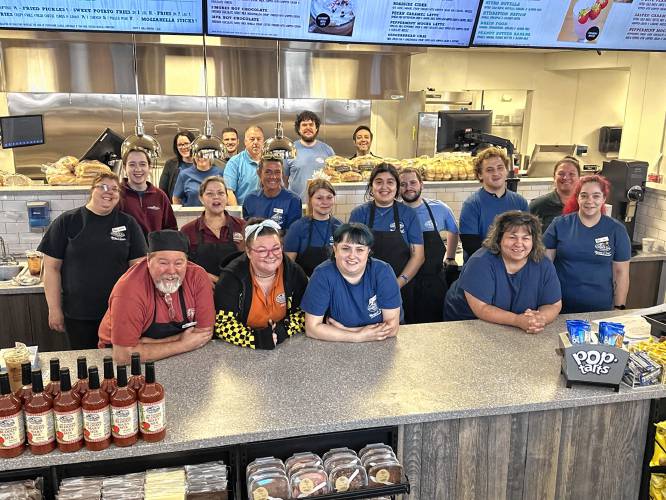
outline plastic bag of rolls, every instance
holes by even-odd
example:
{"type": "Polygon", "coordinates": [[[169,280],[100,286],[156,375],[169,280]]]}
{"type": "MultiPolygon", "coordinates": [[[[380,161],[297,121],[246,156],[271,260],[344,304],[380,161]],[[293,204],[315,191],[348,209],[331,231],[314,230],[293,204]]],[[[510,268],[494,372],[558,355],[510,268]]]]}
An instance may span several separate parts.
{"type": "Polygon", "coordinates": [[[45,174],[48,185],[75,185],[77,180],[75,173],[75,168],[78,163],[78,159],[72,156],[64,156],[52,164],[42,166],[42,170],[45,174]]]}
{"type": "Polygon", "coordinates": [[[351,160],[352,164],[352,170],[359,173],[362,177],[358,180],[364,181],[368,181],[370,177],[371,173],[375,166],[385,160],[381,158],[370,155],[364,155],[362,156],[358,156],[351,160]]]}
{"type": "Polygon", "coordinates": [[[339,156],[332,156],[327,158],[326,157],[324,171],[330,178],[331,182],[358,182],[362,180],[361,174],[356,169],[352,161],[346,158],[339,156]]]}

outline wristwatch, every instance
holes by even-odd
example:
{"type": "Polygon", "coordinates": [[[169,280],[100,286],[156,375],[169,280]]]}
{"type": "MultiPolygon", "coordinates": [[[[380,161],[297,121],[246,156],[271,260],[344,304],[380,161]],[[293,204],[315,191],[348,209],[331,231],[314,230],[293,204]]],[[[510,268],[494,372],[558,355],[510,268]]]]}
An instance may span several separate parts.
{"type": "Polygon", "coordinates": [[[624,310],[626,309],[626,305],[622,304],[623,305],[614,305],[614,309],[620,310],[624,310]]]}
{"type": "Polygon", "coordinates": [[[401,278],[405,281],[405,283],[409,282],[409,277],[407,275],[403,274],[401,274],[400,277],[401,278]]]}

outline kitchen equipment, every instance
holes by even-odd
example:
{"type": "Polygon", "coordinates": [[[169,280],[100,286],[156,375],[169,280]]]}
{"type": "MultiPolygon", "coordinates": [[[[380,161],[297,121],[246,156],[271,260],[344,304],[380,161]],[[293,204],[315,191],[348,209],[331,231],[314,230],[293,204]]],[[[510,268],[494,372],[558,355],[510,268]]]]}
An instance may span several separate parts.
{"type": "Polygon", "coordinates": [[[291,140],[283,135],[283,129],[281,121],[281,77],[280,54],[280,43],[277,39],[276,44],[277,80],[277,99],[278,103],[277,110],[277,121],[275,131],[275,136],[265,141],[264,148],[264,156],[268,156],[272,158],[282,160],[295,158],[297,152],[291,140]]]}
{"type": "Polygon", "coordinates": [[[192,155],[202,156],[211,160],[223,158],[225,150],[219,137],[213,135],[213,124],[210,118],[208,96],[207,61],[206,44],[206,36],[203,34],[203,54],[204,76],[205,102],[206,119],[204,123],[203,134],[199,135],[192,144],[191,149],[192,155]]]}
{"type": "Polygon", "coordinates": [[[634,243],[635,217],[637,204],[644,199],[648,166],[647,162],[631,160],[604,160],[601,172],[611,183],[611,190],[606,202],[612,205],[612,211],[611,216],[624,223],[632,243],[632,248],[634,252],[641,247],[640,243],[634,243]]]}
{"type": "Polygon", "coordinates": [[[121,158],[125,157],[126,153],[132,149],[141,149],[147,153],[151,161],[151,165],[155,168],[157,160],[161,154],[161,147],[158,141],[151,136],[145,133],[144,125],[140,113],[140,107],[138,85],[137,52],[136,47],[136,36],[132,34],[133,69],[134,73],[135,93],[136,98],[137,116],[135,130],[135,134],[126,138],[121,147],[121,158]]]}
{"type": "Polygon", "coordinates": [[[551,145],[535,144],[533,152],[531,156],[527,172],[527,176],[532,177],[545,177],[552,178],[555,164],[565,156],[576,156],[576,145],[571,144],[563,145],[551,145]]]}

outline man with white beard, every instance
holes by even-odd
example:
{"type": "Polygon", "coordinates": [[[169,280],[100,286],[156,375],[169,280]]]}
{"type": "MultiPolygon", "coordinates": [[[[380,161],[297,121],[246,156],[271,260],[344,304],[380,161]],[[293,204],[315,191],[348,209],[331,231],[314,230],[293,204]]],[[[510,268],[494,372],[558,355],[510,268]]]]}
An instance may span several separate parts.
{"type": "Polygon", "coordinates": [[[189,244],[186,235],[174,230],[164,230],[148,233],[148,255],[129,269],[118,281],[111,292],[108,309],[100,325],[98,348],[113,347],[113,356],[117,364],[128,364],[132,353],[138,352],[142,359],[156,360],[203,347],[211,338],[215,313],[212,291],[209,278],[203,268],[186,260],[189,244]]]}

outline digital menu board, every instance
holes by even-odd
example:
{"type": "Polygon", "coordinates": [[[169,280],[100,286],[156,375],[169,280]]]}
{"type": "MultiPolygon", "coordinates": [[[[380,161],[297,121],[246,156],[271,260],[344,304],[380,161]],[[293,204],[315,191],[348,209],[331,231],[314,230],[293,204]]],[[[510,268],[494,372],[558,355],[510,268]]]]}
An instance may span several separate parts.
{"type": "Polygon", "coordinates": [[[485,0],[482,7],[472,45],[487,46],[523,46],[553,48],[583,48],[594,49],[666,51],[666,0],[514,0],[510,1],[496,0],[485,0]]]}
{"type": "Polygon", "coordinates": [[[0,5],[0,28],[15,29],[74,31],[92,31],[179,34],[203,34],[203,11],[202,0],[1,0],[0,5]]]}
{"type": "Polygon", "coordinates": [[[480,0],[386,0],[382,1],[352,0],[207,0],[207,33],[211,35],[352,43],[370,43],[462,47],[468,47],[480,0]]]}

